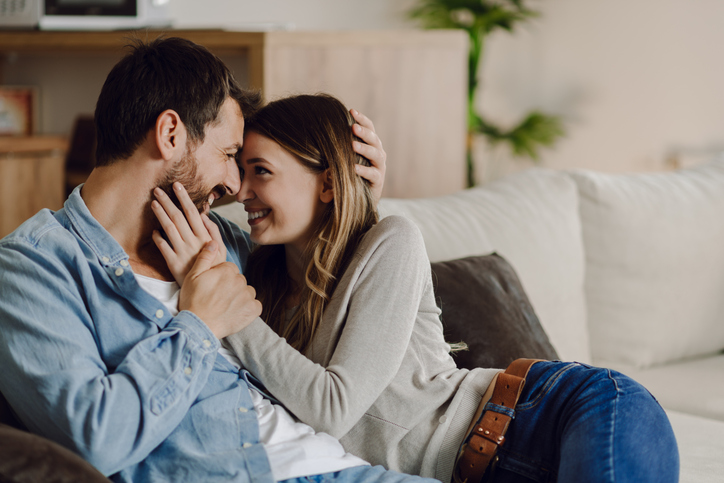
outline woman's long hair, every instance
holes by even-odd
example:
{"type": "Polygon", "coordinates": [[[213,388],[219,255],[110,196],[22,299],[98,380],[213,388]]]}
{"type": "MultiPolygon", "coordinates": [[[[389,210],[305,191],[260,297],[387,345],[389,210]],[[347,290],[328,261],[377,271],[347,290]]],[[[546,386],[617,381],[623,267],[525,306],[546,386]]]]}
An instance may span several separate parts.
{"type": "Polygon", "coordinates": [[[350,129],[354,121],[342,102],[325,94],[294,96],[273,101],[258,111],[247,124],[246,131],[260,134],[274,141],[296,157],[301,164],[315,174],[329,170],[334,196],[333,202],[328,203],[305,251],[305,285],[300,288],[294,286],[288,274],[284,246],[280,245],[257,246],[250,256],[247,270],[249,282],[256,290],[263,307],[262,316],[273,330],[299,351],[304,352],[312,340],[340,276],[344,272],[362,237],[378,220],[375,204],[368,182],[357,175],[354,168],[355,164],[369,165],[369,161],[353,151],[352,142],[355,137],[350,129]],[[286,315],[286,299],[301,288],[298,309],[288,322],[286,315]]]}

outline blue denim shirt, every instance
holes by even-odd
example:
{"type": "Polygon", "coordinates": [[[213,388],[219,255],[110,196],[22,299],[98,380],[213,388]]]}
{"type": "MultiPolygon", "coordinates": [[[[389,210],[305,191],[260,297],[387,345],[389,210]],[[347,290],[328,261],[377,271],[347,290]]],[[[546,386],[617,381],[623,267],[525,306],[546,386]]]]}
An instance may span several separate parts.
{"type": "MultiPolygon", "coordinates": [[[[162,303],[139,287],[120,245],[91,215],[76,188],[59,212],[41,211],[0,242],[0,390],[28,429],[74,450],[102,472],[118,482],[216,482],[274,482],[263,446],[259,442],[258,420],[250,396],[246,371],[240,372],[218,354],[219,342],[205,324],[192,313],[184,310],[172,318],[162,303]]],[[[230,260],[243,268],[250,248],[249,237],[234,224],[212,214],[224,237],[230,260]]]]}

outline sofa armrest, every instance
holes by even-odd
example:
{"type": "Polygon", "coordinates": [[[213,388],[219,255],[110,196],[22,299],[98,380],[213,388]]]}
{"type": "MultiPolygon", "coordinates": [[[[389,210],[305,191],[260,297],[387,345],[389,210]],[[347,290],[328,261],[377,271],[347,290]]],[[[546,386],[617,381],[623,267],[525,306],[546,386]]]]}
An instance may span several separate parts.
{"type": "Polygon", "coordinates": [[[4,483],[36,482],[53,483],[108,483],[111,482],[87,462],[71,451],[49,440],[16,428],[0,424],[0,480],[4,483]]]}

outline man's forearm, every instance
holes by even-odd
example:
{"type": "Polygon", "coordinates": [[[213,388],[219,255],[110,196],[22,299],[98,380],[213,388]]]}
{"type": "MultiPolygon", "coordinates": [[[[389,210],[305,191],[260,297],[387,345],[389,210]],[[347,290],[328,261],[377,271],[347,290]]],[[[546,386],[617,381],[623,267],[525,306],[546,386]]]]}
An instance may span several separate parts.
{"type": "Polygon", "coordinates": [[[161,331],[142,340],[132,347],[115,369],[109,372],[103,359],[95,336],[89,329],[93,322],[78,315],[72,299],[64,301],[34,300],[23,293],[23,303],[36,308],[22,307],[14,303],[23,291],[20,287],[6,286],[6,298],[0,306],[0,318],[3,322],[3,329],[0,333],[0,366],[4,368],[0,380],[0,389],[22,421],[33,431],[74,450],[108,476],[143,459],[176,428],[206,383],[215,361],[219,342],[202,322],[189,312],[182,312],[161,331]],[[43,311],[42,307],[56,307],[53,311],[43,311]]]}

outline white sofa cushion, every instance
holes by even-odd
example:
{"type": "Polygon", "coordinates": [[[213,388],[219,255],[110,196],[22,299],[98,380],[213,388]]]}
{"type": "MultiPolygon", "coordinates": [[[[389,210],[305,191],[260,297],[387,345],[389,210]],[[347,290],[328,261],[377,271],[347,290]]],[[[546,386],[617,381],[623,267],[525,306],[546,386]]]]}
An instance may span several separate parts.
{"type": "Polygon", "coordinates": [[[575,183],[564,173],[540,168],[513,175],[485,186],[441,197],[418,199],[383,199],[380,203],[381,216],[396,214],[411,218],[421,229],[430,259],[434,262],[497,252],[509,261],[515,269],[549,339],[562,359],[587,362],[590,358],[584,295],[584,257],[575,183]]]}
{"type": "Polygon", "coordinates": [[[721,483],[724,473],[724,422],[707,419],[674,411],[666,410],[675,434],[680,454],[680,483],[721,483]]]}
{"type": "Polygon", "coordinates": [[[668,409],[724,421],[724,363],[724,354],[671,363],[644,369],[617,367],[615,368],[628,375],[643,385],[658,399],[662,406],[668,409]]]}
{"type": "Polygon", "coordinates": [[[582,171],[570,173],[578,185],[586,261],[586,292],[593,359],[598,364],[605,365],[621,363],[641,367],[712,353],[724,348],[724,191],[724,158],[711,163],[682,171],[650,174],[613,175],[582,171]]]}

